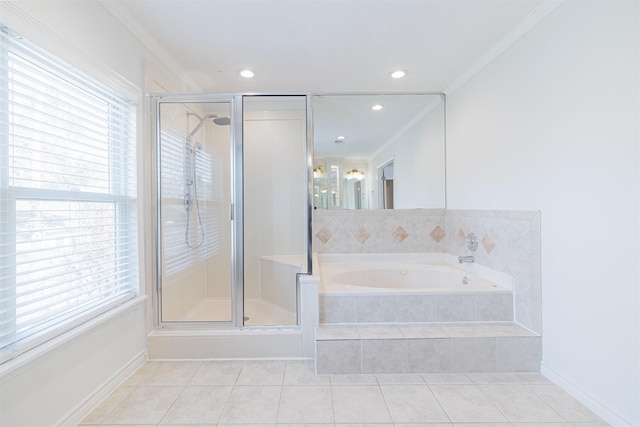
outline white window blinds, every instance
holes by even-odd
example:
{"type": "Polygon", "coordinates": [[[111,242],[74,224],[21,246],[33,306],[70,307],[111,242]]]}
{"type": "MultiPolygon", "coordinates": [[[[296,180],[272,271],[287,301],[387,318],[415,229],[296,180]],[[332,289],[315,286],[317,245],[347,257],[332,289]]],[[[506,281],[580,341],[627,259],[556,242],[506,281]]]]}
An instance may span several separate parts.
{"type": "Polygon", "coordinates": [[[170,276],[212,256],[220,251],[220,230],[221,224],[218,217],[218,210],[221,199],[221,189],[214,188],[214,182],[220,182],[217,160],[213,154],[200,145],[187,141],[187,139],[169,131],[162,131],[160,147],[161,165],[160,184],[161,190],[162,221],[163,275],[170,276]],[[191,209],[187,211],[185,199],[191,199],[191,209]]]}
{"type": "Polygon", "coordinates": [[[132,103],[0,25],[0,362],[6,361],[39,344],[134,296],[138,288],[136,205],[135,107],[132,103]]]}

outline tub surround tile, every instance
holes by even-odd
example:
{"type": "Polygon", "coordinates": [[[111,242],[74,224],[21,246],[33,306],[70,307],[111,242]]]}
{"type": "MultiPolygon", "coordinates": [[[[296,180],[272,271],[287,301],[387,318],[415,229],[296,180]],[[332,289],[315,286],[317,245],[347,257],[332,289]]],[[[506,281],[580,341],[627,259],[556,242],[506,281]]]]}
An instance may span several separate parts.
{"type": "Polygon", "coordinates": [[[451,372],[453,349],[451,339],[411,339],[407,340],[407,372],[429,372],[438,373],[451,372]]]}
{"type": "Polygon", "coordinates": [[[342,341],[317,341],[316,346],[316,374],[360,374],[362,371],[362,345],[360,340],[344,340],[342,341]]]}
{"type": "Polygon", "coordinates": [[[446,237],[446,233],[444,229],[442,229],[438,224],[429,234],[433,240],[437,243],[439,243],[446,237]]]}
{"type": "Polygon", "coordinates": [[[495,323],[462,323],[375,325],[335,325],[318,327],[316,371],[325,374],[348,373],[369,373],[373,374],[394,373],[494,373],[498,372],[517,373],[539,372],[541,356],[541,339],[529,330],[511,322],[495,323]]]}
{"type": "Polygon", "coordinates": [[[366,374],[369,373],[375,374],[382,373],[407,373],[407,341],[403,339],[383,339],[381,340],[375,339],[362,340],[362,373],[366,374]]]}
{"type": "Polygon", "coordinates": [[[422,323],[435,321],[435,317],[436,297],[431,295],[397,295],[394,297],[395,305],[395,322],[401,323],[408,322],[420,322],[422,323]]]}
{"type": "Polygon", "coordinates": [[[326,341],[349,340],[358,340],[361,338],[358,327],[354,325],[353,326],[345,325],[340,326],[334,325],[335,326],[327,325],[320,325],[316,330],[316,341],[326,341]]]}
{"type": "Polygon", "coordinates": [[[498,295],[476,295],[476,307],[475,320],[480,321],[509,321],[513,320],[514,311],[513,296],[512,294],[502,294],[498,295]]]}
{"type": "Polygon", "coordinates": [[[319,298],[320,323],[356,323],[356,296],[331,296],[321,294],[319,298]]]}
{"type": "Polygon", "coordinates": [[[454,372],[497,372],[497,344],[495,338],[452,338],[452,344],[453,345],[451,371],[454,372]]]}
{"type": "Polygon", "coordinates": [[[356,296],[356,323],[380,323],[395,322],[395,309],[394,298],[390,298],[387,296],[356,296]]]}
{"type": "Polygon", "coordinates": [[[399,324],[398,326],[401,331],[405,337],[409,339],[430,338],[446,338],[450,336],[437,324],[399,324]]]}
{"type": "MultiPolygon", "coordinates": [[[[468,232],[474,232],[482,242],[474,254],[477,263],[510,275],[514,278],[513,283],[516,321],[537,333],[541,333],[540,252],[540,211],[532,211],[433,209],[416,209],[412,210],[346,211],[315,211],[313,220],[314,250],[320,253],[444,252],[455,256],[471,254],[465,246],[465,237],[468,232]],[[356,233],[360,226],[371,235],[363,242],[361,234],[356,233]],[[402,232],[395,241],[392,233],[403,229],[406,237],[402,232]]],[[[499,304],[497,310],[488,310],[489,305],[479,301],[473,318],[462,316],[465,320],[514,320],[503,316],[509,308],[499,304]]],[[[413,321],[413,319],[401,319],[396,312],[396,318],[400,321],[413,321]]],[[[454,318],[439,318],[438,321],[448,321],[454,318]]]]}
{"type": "Polygon", "coordinates": [[[454,322],[475,321],[475,296],[471,295],[436,295],[436,321],[443,322],[454,322]]]}
{"type": "Polygon", "coordinates": [[[381,339],[387,339],[391,340],[396,339],[404,339],[405,337],[400,327],[393,325],[358,325],[357,328],[361,338],[364,340],[381,339]]]}
{"type": "Polygon", "coordinates": [[[541,337],[532,336],[530,337],[501,337],[497,338],[497,368],[498,372],[526,372],[539,371],[541,359],[541,337]]]}

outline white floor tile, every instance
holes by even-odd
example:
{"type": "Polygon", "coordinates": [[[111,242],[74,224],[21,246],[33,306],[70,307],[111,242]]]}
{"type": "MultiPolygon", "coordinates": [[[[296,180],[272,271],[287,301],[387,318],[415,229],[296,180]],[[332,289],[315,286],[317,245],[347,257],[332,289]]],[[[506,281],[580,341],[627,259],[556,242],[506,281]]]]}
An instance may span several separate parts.
{"type": "Polygon", "coordinates": [[[113,410],[105,420],[104,424],[158,424],[176,399],[181,391],[183,387],[137,387],[113,410]]]}
{"type": "Polygon", "coordinates": [[[502,384],[498,385],[481,385],[479,386],[483,393],[499,408],[509,421],[516,422],[560,422],[565,421],[562,416],[536,395],[531,387],[527,385],[513,384],[502,384]]]}
{"type": "Polygon", "coordinates": [[[424,385],[391,385],[381,386],[382,393],[394,423],[423,422],[445,422],[450,420],[443,410],[427,385],[424,385]]]}
{"type": "Polygon", "coordinates": [[[176,400],[162,420],[161,424],[197,424],[216,423],[219,419],[228,398],[232,390],[232,386],[187,386],[182,391],[176,400]]]}
{"type": "Polygon", "coordinates": [[[286,361],[245,361],[241,371],[236,382],[236,385],[281,385],[283,384],[286,361]]]}
{"type": "Polygon", "coordinates": [[[225,408],[220,419],[220,424],[228,423],[232,424],[243,423],[268,423],[275,424],[276,421],[282,386],[235,386],[232,391],[225,408]]]}
{"type": "Polygon", "coordinates": [[[333,423],[334,421],[331,386],[284,386],[282,392],[277,420],[278,423],[333,423]]]}
{"type": "Polygon", "coordinates": [[[190,380],[189,385],[234,385],[244,364],[244,361],[209,361],[207,362],[203,362],[190,380]]]}
{"type": "Polygon", "coordinates": [[[383,397],[381,390],[378,386],[358,385],[351,386],[332,386],[333,405],[335,418],[336,423],[352,423],[363,422],[370,423],[391,422],[392,420],[383,397]]]}
{"type": "Polygon", "coordinates": [[[440,384],[429,386],[451,421],[459,423],[468,422],[506,422],[508,421],[497,408],[480,390],[476,385],[455,385],[440,384]]]}

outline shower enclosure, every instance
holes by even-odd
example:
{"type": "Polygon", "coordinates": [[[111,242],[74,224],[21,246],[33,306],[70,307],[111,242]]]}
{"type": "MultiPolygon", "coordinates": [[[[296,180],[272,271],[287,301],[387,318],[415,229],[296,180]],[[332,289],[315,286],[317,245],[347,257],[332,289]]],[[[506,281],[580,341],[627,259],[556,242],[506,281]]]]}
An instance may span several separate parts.
{"type": "Polygon", "coordinates": [[[203,95],[199,96],[158,95],[153,97],[155,107],[157,210],[157,267],[156,316],[159,327],[179,326],[221,328],[297,325],[298,321],[297,274],[307,272],[310,264],[309,233],[310,218],[309,194],[308,99],[306,95],[284,96],[244,95],[220,96],[203,95]]]}

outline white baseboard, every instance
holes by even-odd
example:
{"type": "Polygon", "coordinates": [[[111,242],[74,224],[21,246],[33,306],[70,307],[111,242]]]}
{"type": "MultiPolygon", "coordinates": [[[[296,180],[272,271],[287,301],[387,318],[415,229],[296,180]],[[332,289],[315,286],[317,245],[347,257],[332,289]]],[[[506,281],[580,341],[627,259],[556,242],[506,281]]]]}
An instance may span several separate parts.
{"type": "Polygon", "coordinates": [[[146,362],[147,358],[146,350],[138,354],[121,369],[110,378],[68,414],[58,424],[59,427],[76,426],[96,408],[128,378],[133,373],[146,362]]]}
{"type": "Polygon", "coordinates": [[[572,396],[612,426],[617,427],[635,427],[632,423],[622,418],[618,415],[588,394],[581,390],[560,374],[549,368],[541,364],[541,373],[550,380],[572,396]]]}

